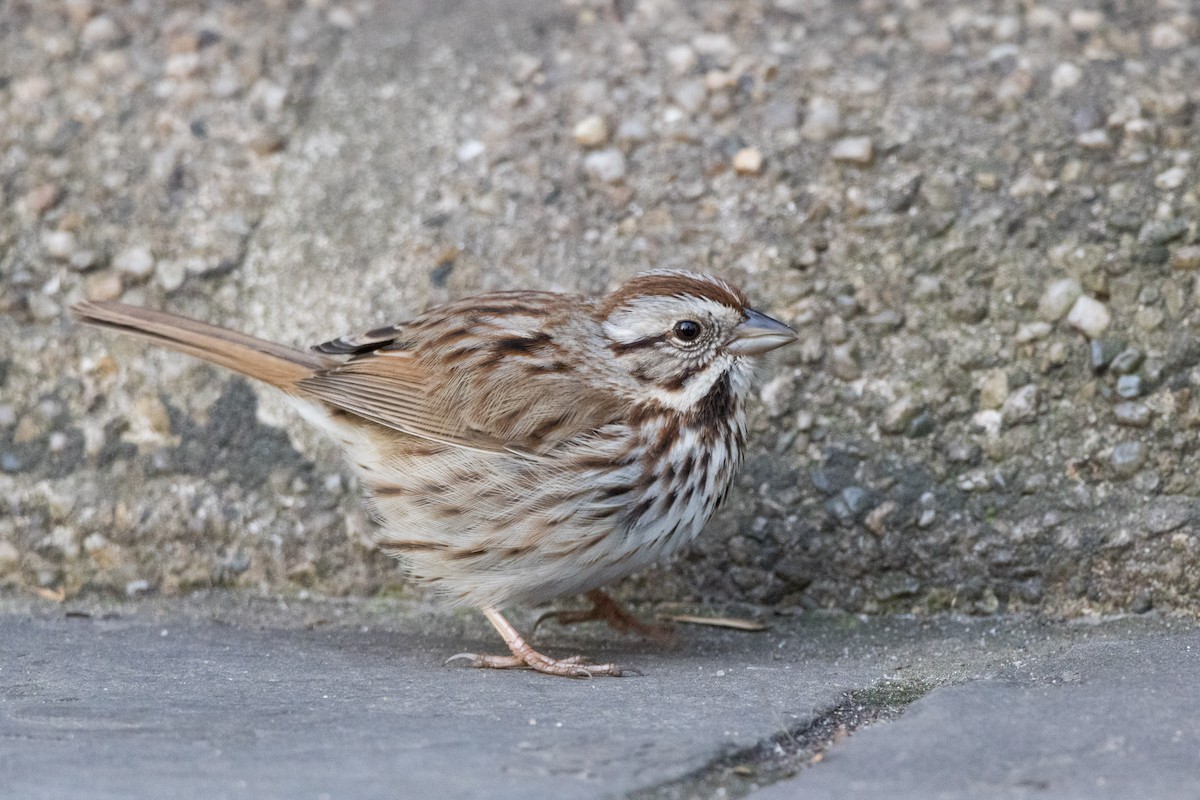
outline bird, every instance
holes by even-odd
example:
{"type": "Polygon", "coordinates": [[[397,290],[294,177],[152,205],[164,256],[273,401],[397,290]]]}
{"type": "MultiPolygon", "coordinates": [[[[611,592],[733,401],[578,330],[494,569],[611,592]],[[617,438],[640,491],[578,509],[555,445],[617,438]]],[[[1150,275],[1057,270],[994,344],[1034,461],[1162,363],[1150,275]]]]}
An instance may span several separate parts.
{"type": "Polygon", "coordinates": [[[601,619],[620,629],[657,633],[621,607],[601,588],[674,553],[695,538],[727,497],[747,447],[746,406],[758,357],[797,339],[792,327],[751,307],[745,292],[722,278],[691,271],[660,269],[639,273],[600,297],[544,291],[493,291],[436,305],[408,321],[345,336],[302,350],[161,311],[113,302],[80,301],[71,308],[77,321],[135,336],[231,370],[280,390],[301,417],[337,442],[363,487],[378,525],[375,539],[382,550],[400,559],[411,579],[430,586],[451,604],[479,609],[504,640],[509,655],[462,653],[447,659],[482,668],[523,668],[566,677],[622,676],[631,670],[578,656],[555,658],[538,651],[505,617],[504,609],[584,593],[594,604],[593,612],[561,615],[570,621],[601,619]]]}

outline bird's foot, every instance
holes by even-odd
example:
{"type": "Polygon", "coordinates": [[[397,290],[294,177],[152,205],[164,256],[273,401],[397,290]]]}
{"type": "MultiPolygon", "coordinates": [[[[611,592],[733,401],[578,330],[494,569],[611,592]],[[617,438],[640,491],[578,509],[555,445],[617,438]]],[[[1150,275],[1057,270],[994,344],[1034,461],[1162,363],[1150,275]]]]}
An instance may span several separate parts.
{"type": "Polygon", "coordinates": [[[534,636],[538,628],[544,621],[551,620],[561,625],[569,625],[593,621],[601,621],[619,632],[639,634],[665,647],[673,648],[679,646],[679,640],[672,628],[668,626],[644,622],[605,592],[599,589],[590,591],[586,595],[593,605],[591,609],[579,611],[554,611],[543,614],[534,624],[530,636],[534,636]]]}
{"type": "Polygon", "coordinates": [[[594,664],[580,655],[562,659],[555,659],[534,650],[497,609],[485,608],[483,613],[502,636],[510,649],[511,655],[483,655],[471,653],[460,653],[448,659],[445,664],[465,660],[470,667],[492,669],[529,669],[546,674],[575,678],[612,677],[642,673],[611,663],[594,664]]]}

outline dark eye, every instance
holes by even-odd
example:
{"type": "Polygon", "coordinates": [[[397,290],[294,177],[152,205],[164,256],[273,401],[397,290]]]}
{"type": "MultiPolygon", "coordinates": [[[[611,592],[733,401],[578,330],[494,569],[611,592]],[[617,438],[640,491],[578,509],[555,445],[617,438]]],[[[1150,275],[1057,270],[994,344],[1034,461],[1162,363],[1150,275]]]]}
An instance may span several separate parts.
{"type": "Polygon", "coordinates": [[[690,342],[696,340],[699,336],[702,330],[700,324],[693,320],[685,319],[676,322],[673,328],[673,334],[679,340],[685,342],[690,342]]]}

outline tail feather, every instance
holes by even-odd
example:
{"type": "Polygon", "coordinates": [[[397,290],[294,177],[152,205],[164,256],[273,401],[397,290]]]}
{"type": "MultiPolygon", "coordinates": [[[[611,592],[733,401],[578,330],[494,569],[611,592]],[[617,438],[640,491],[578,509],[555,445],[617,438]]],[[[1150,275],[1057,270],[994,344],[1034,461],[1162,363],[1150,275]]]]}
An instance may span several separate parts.
{"type": "Polygon", "coordinates": [[[123,332],[227,368],[287,391],[293,391],[296,383],[317,371],[332,366],[332,361],[320,355],[291,348],[227,329],[159,311],[112,302],[83,301],[74,305],[71,310],[76,319],[84,323],[123,332]]]}

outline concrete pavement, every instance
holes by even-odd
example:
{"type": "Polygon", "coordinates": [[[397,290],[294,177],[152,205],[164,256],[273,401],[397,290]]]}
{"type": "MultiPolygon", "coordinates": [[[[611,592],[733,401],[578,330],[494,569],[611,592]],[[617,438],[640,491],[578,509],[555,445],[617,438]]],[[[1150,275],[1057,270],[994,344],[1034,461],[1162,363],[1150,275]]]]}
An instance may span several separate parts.
{"type": "Polygon", "coordinates": [[[998,796],[1090,796],[1096,780],[1108,781],[1111,797],[1141,786],[1161,797],[1191,797],[1200,749],[1194,682],[1200,634],[1192,623],[1147,617],[1074,625],[1025,619],[873,618],[821,613],[775,618],[762,634],[687,626],[682,647],[672,653],[598,629],[546,630],[540,641],[552,653],[581,652],[641,668],[643,677],[579,681],[441,666],[444,657],[463,649],[494,649],[499,644],[479,619],[401,603],[263,600],[219,593],[169,601],[42,605],[13,600],[0,618],[0,796],[18,798],[352,798],[417,797],[575,798],[716,796],[717,789],[740,794],[795,768],[800,777],[763,790],[762,797],[998,796]],[[761,745],[802,737],[853,695],[865,712],[892,712],[932,689],[894,722],[882,722],[840,739],[816,764],[761,745]]]}

